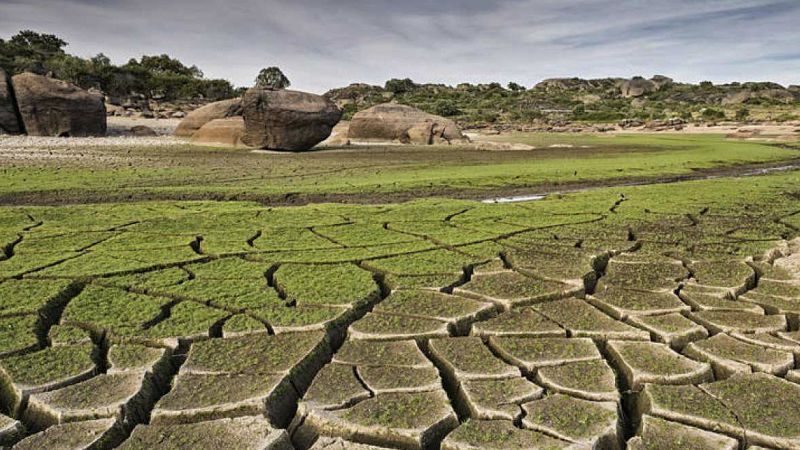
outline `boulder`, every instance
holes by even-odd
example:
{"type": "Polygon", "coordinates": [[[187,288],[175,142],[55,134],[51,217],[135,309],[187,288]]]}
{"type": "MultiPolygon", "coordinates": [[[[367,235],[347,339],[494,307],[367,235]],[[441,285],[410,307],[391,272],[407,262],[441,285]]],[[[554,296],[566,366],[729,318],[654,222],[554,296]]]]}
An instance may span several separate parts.
{"type": "Polygon", "coordinates": [[[623,97],[628,98],[634,98],[643,96],[655,92],[657,89],[656,84],[652,81],[639,77],[634,77],[633,79],[622,82],[620,88],[623,97]]]}
{"type": "Polygon", "coordinates": [[[26,132],[33,136],[55,136],[68,137],[104,136],[107,130],[105,102],[102,95],[88,92],[70,83],[30,73],[24,73],[11,78],[20,115],[26,132]]]}
{"type": "Polygon", "coordinates": [[[223,147],[240,148],[246,147],[242,141],[245,129],[243,117],[238,116],[222,119],[216,119],[209,122],[202,126],[190,139],[193,144],[223,147]]]}
{"type": "Polygon", "coordinates": [[[427,113],[409,106],[396,104],[381,104],[355,114],[350,124],[348,137],[354,141],[379,142],[394,142],[406,144],[428,145],[443,143],[451,143],[455,141],[467,142],[468,140],[454,121],[442,117],[427,113]]]}
{"type": "Polygon", "coordinates": [[[239,116],[242,114],[241,99],[237,98],[211,103],[193,111],[184,117],[173,134],[178,137],[190,137],[204,125],[213,120],[239,116]]]}
{"type": "Polygon", "coordinates": [[[18,134],[24,131],[20,120],[16,104],[13,88],[11,83],[11,79],[4,70],[0,67],[0,134],[6,133],[9,134],[18,134]]]}
{"type": "Polygon", "coordinates": [[[158,135],[153,129],[147,126],[143,125],[138,125],[130,128],[129,132],[131,136],[142,137],[154,137],[158,135]]]}
{"type": "Polygon", "coordinates": [[[331,135],[319,145],[326,147],[338,147],[350,145],[350,141],[348,136],[350,121],[340,121],[332,130],[331,135]]]}
{"type": "Polygon", "coordinates": [[[789,104],[795,102],[795,95],[791,92],[785,89],[766,89],[768,90],[759,91],[758,96],[759,98],[771,101],[785,104],[789,104]]]}
{"type": "Polygon", "coordinates": [[[125,110],[123,107],[113,104],[107,102],[105,105],[107,114],[109,116],[119,116],[123,114],[125,110]]]}
{"type": "Polygon", "coordinates": [[[330,136],[333,128],[341,119],[342,111],[331,101],[323,96],[290,90],[273,90],[258,88],[251,88],[244,95],[242,105],[245,128],[243,142],[248,146],[265,149],[293,151],[302,151],[310,149],[330,136]]]}
{"type": "Polygon", "coordinates": [[[655,75],[649,80],[655,85],[655,89],[658,90],[672,86],[674,84],[674,80],[669,77],[661,75],[655,75]]]}
{"type": "Polygon", "coordinates": [[[740,90],[727,93],[723,99],[722,97],[721,104],[724,105],[733,105],[746,103],[752,96],[752,92],[748,90],[740,90]]]}

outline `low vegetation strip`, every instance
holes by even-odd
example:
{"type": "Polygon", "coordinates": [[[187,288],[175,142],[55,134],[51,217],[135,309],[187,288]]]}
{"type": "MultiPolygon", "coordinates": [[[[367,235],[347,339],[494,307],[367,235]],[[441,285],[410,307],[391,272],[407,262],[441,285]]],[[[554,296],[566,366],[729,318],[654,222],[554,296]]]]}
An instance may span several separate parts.
{"type": "Polygon", "coordinates": [[[433,196],[476,199],[576,190],[607,185],[670,182],[714,176],[733,176],[756,173],[760,170],[789,170],[797,164],[800,156],[796,149],[764,142],[731,142],[720,136],[688,135],[675,137],[654,135],[605,137],[528,134],[508,138],[517,141],[536,142],[536,148],[522,151],[493,151],[459,147],[359,147],[280,156],[257,154],[244,150],[205,149],[176,145],[160,147],[57,147],[41,152],[19,151],[0,142],[0,203],[8,205],[41,204],[62,204],[156,200],[250,200],[273,205],[289,205],[327,202],[386,203],[433,196]]]}

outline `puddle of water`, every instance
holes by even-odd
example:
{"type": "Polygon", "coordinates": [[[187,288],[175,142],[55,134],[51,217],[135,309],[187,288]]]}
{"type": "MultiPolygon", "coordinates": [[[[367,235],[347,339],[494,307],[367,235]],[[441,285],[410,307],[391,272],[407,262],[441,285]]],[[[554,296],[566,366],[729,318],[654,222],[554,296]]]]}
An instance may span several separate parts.
{"type": "MultiPolygon", "coordinates": [[[[489,204],[499,204],[525,202],[541,200],[554,193],[548,194],[535,194],[505,197],[491,198],[483,200],[480,203],[489,204]]],[[[770,173],[791,171],[800,169],[800,164],[791,164],[789,165],[763,168],[746,171],[733,176],[738,177],[749,177],[770,174],[770,173]]],[[[649,182],[645,180],[641,182],[634,182],[615,185],[613,187],[638,186],[660,184],[666,184],[662,181],[649,182]]],[[[693,178],[693,180],[710,180],[729,177],[731,175],[708,175],[703,177],[693,178]]],[[[564,191],[561,193],[572,192],[580,192],[612,186],[598,186],[594,187],[564,191]]]]}
{"type": "Polygon", "coordinates": [[[536,195],[526,195],[507,197],[494,198],[483,200],[482,199],[482,203],[487,204],[498,204],[513,203],[535,201],[544,199],[547,195],[534,194],[536,195]]]}
{"type": "Polygon", "coordinates": [[[748,176],[761,175],[770,173],[775,172],[781,172],[793,170],[798,169],[800,165],[788,165],[784,166],[774,167],[769,168],[759,169],[745,173],[743,176],[748,176]]]}

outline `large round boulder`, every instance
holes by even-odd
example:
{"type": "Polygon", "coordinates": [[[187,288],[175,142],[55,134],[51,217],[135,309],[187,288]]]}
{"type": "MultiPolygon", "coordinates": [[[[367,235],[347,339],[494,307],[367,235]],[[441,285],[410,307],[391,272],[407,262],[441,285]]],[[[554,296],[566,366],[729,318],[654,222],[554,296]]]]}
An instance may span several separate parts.
{"type": "Polygon", "coordinates": [[[190,137],[206,124],[213,120],[241,116],[242,112],[241,98],[235,98],[211,103],[195,110],[188,114],[179,124],[174,133],[176,137],[190,137]]]}
{"type": "Polygon", "coordinates": [[[355,114],[349,126],[348,137],[355,142],[391,142],[409,144],[426,145],[468,141],[454,121],[436,115],[430,114],[409,106],[397,104],[381,104],[355,114]]]}
{"type": "Polygon", "coordinates": [[[104,136],[107,129],[105,104],[102,94],[89,92],[67,82],[31,73],[23,73],[13,77],[12,82],[20,115],[27,134],[34,136],[54,136],[71,137],[104,136]]]}
{"type": "Polygon", "coordinates": [[[242,143],[242,138],[244,134],[244,117],[238,116],[222,119],[216,119],[209,122],[202,126],[190,139],[193,144],[224,147],[239,148],[247,147],[242,143]]]}
{"type": "Polygon", "coordinates": [[[245,93],[242,104],[245,127],[243,142],[248,146],[265,149],[293,151],[302,151],[310,149],[330,136],[332,129],[341,120],[342,110],[326,98],[315,94],[286,90],[273,90],[258,88],[252,88],[245,93]]]}
{"type": "Polygon", "coordinates": [[[0,67],[0,134],[18,134],[23,132],[18,113],[10,76],[0,67]]]}

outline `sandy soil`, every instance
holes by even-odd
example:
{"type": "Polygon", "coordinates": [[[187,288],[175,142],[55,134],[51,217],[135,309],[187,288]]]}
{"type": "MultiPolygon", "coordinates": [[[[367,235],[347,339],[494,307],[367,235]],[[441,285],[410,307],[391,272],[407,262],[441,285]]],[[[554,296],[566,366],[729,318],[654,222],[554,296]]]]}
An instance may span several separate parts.
{"type": "MultiPolygon", "coordinates": [[[[711,126],[692,124],[686,126],[681,130],[671,130],[656,132],[657,133],[690,134],[730,134],[738,132],[756,132],[766,136],[783,136],[797,134],[800,129],[800,123],[789,122],[782,124],[755,124],[751,125],[743,124],[724,124],[711,126]]],[[[654,133],[654,131],[643,128],[637,128],[635,129],[627,129],[618,131],[618,133],[654,133]]]]}
{"type": "Polygon", "coordinates": [[[158,135],[171,136],[182,119],[156,119],[134,118],[112,116],[107,118],[108,130],[109,136],[117,136],[126,134],[132,127],[142,125],[147,126],[154,130],[158,135]]]}

